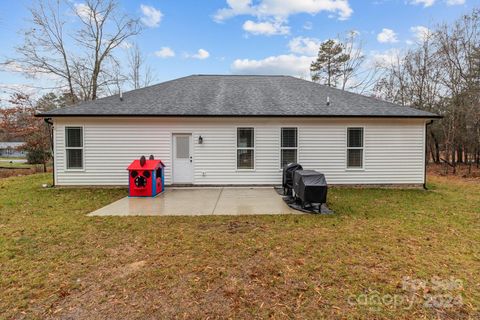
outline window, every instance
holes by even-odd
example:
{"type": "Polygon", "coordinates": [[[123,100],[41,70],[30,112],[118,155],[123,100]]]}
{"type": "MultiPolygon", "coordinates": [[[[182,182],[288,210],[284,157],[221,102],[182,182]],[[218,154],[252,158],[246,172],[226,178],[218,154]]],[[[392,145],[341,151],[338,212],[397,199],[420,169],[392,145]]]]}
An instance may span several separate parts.
{"type": "Polygon", "coordinates": [[[364,135],[363,128],[347,128],[347,168],[363,168],[363,155],[364,141],[363,143],[364,135]]]}
{"type": "Polygon", "coordinates": [[[254,128],[237,128],[237,169],[254,169],[254,159],[255,155],[254,144],[254,128]]]}
{"type": "Polygon", "coordinates": [[[188,159],[190,155],[190,150],[189,152],[190,146],[190,137],[188,136],[177,136],[176,139],[176,158],[179,159],[188,159]]]}
{"type": "Polygon", "coordinates": [[[83,127],[65,127],[65,136],[66,142],[65,140],[66,152],[66,169],[83,169],[83,127]]]}
{"type": "Polygon", "coordinates": [[[282,128],[281,131],[281,168],[290,163],[295,163],[298,161],[297,158],[298,137],[297,132],[297,128],[282,128]]]}

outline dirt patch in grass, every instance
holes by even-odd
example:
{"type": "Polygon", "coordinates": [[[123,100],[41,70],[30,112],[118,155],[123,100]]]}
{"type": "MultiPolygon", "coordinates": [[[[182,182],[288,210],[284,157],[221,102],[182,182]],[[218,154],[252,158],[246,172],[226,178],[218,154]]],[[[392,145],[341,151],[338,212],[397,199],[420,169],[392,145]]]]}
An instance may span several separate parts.
{"type": "Polygon", "coordinates": [[[86,217],[87,213],[124,196],[127,191],[119,189],[43,189],[40,184],[48,182],[50,176],[41,174],[0,180],[0,273],[0,318],[132,319],[185,318],[192,319],[221,318],[303,318],[398,319],[426,318],[445,319],[473,319],[479,317],[480,284],[480,185],[472,181],[453,180],[448,177],[432,177],[429,181],[430,190],[332,189],[328,204],[337,214],[329,216],[314,215],[222,217],[86,217]],[[461,297],[461,303],[428,305],[428,298],[443,296],[461,297]],[[439,281],[460,281],[461,286],[442,291],[432,284],[439,281]],[[414,300],[412,306],[390,303],[389,297],[414,300]],[[413,291],[404,285],[411,283],[424,285],[413,291]]]}
{"type": "Polygon", "coordinates": [[[33,174],[41,172],[43,172],[43,169],[39,167],[33,166],[35,167],[29,167],[17,168],[11,167],[13,168],[0,168],[0,178],[15,177],[19,177],[33,174]]]}
{"type": "Polygon", "coordinates": [[[457,164],[455,169],[455,173],[453,173],[453,168],[444,163],[442,164],[428,164],[427,171],[430,176],[434,176],[445,177],[447,176],[454,179],[460,179],[478,181],[480,180],[480,168],[475,164],[470,165],[464,164],[457,164]]]}

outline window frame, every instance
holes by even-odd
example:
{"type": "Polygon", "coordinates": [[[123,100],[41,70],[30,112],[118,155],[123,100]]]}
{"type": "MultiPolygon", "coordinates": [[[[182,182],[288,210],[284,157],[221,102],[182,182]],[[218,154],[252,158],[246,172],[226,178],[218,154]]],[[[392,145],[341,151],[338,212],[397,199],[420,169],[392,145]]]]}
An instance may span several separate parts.
{"type": "Polygon", "coordinates": [[[73,125],[71,126],[65,126],[64,131],[64,166],[66,171],[85,171],[85,133],[84,126],[78,125],[73,125]],[[67,130],[69,129],[81,129],[81,137],[82,147],[67,147],[67,130]],[[82,167],[80,168],[69,168],[68,165],[68,150],[82,150],[82,167]]]}
{"type": "Polygon", "coordinates": [[[293,126],[290,126],[286,127],[280,127],[280,137],[279,160],[279,164],[280,170],[283,170],[282,162],[282,158],[283,150],[296,150],[296,161],[294,162],[298,163],[299,155],[299,131],[298,127],[293,126]],[[284,147],[282,146],[283,134],[283,129],[295,129],[296,131],[296,147],[284,147]]]}
{"type": "Polygon", "coordinates": [[[346,136],[345,142],[346,150],[345,163],[345,167],[347,171],[361,171],[365,170],[365,126],[347,126],[345,130],[345,138],[346,136]],[[361,129],[362,131],[362,147],[349,147],[348,141],[349,139],[349,129],[361,129]],[[350,167],[348,164],[349,150],[362,150],[362,166],[356,167],[350,167]]]}
{"type": "Polygon", "coordinates": [[[235,148],[235,165],[236,171],[255,171],[256,169],[256,144],[257,146],[256,139],[256,128],[252,126],[239,126],[235,128],[236,135],[235,148]],[[240,150],[253,150],[253,168],[239,168],[238,165],[238,151],[240,150]],[[239,131],[241,129],[251,129],[253,132],[253,147],[239,147],[238,145],[239,131]]]}

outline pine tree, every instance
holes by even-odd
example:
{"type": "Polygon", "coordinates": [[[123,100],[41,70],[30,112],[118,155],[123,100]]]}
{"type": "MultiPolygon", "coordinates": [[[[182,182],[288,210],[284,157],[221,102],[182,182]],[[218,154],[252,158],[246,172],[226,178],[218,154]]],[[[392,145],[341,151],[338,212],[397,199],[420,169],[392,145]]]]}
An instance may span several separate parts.
{"type": "Polygon", "coordinates": [[[350,59],[349,55],[344,53],[344,45],[333,40],[327,40],[320,45],[317,59],[311,63],[311,67],[310,68],[312,81],[316,82],[320,82],[329,86],[336,86],[337,82],[342,74],[345,70],[341,67],[350,59]]]}

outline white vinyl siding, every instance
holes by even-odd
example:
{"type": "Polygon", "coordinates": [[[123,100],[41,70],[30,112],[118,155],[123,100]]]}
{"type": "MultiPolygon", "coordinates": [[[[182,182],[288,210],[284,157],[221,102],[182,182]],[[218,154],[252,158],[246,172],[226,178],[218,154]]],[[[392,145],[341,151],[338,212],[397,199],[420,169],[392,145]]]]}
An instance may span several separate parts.
{"type": "Polygon", "coordinates": [[[58,185],[126,185],[128,181],[127,167],[133,159],[152,154],[166,164],[165,173],[166,184],[171,184],[172,134],[192,133],[193,140],[194,185],[272,185],[281,183],[281,171],[279,167],[281,152],[281,128],[297,128],[298,152],[298,162],[306,169],[312,169],[325,173],[328,184],[423,184],[424,164],[424,135],[425,121],[421,119],[370,119],[258,118],[54,118],[55,140],[55,159],[56,181],[58,185]],[[84,169],[80,171],[66,171],[65,158],[65,126],[82,126],[84,139],[84,169]],[[350,170],[346,169],[347,127],[364,127],[364,170],[350,170]],[[254,128],[255,170],[237,170],[237,128],[254,128]],[[200,135],[204,139],[202,144],[197,143],[200,135]]]}

